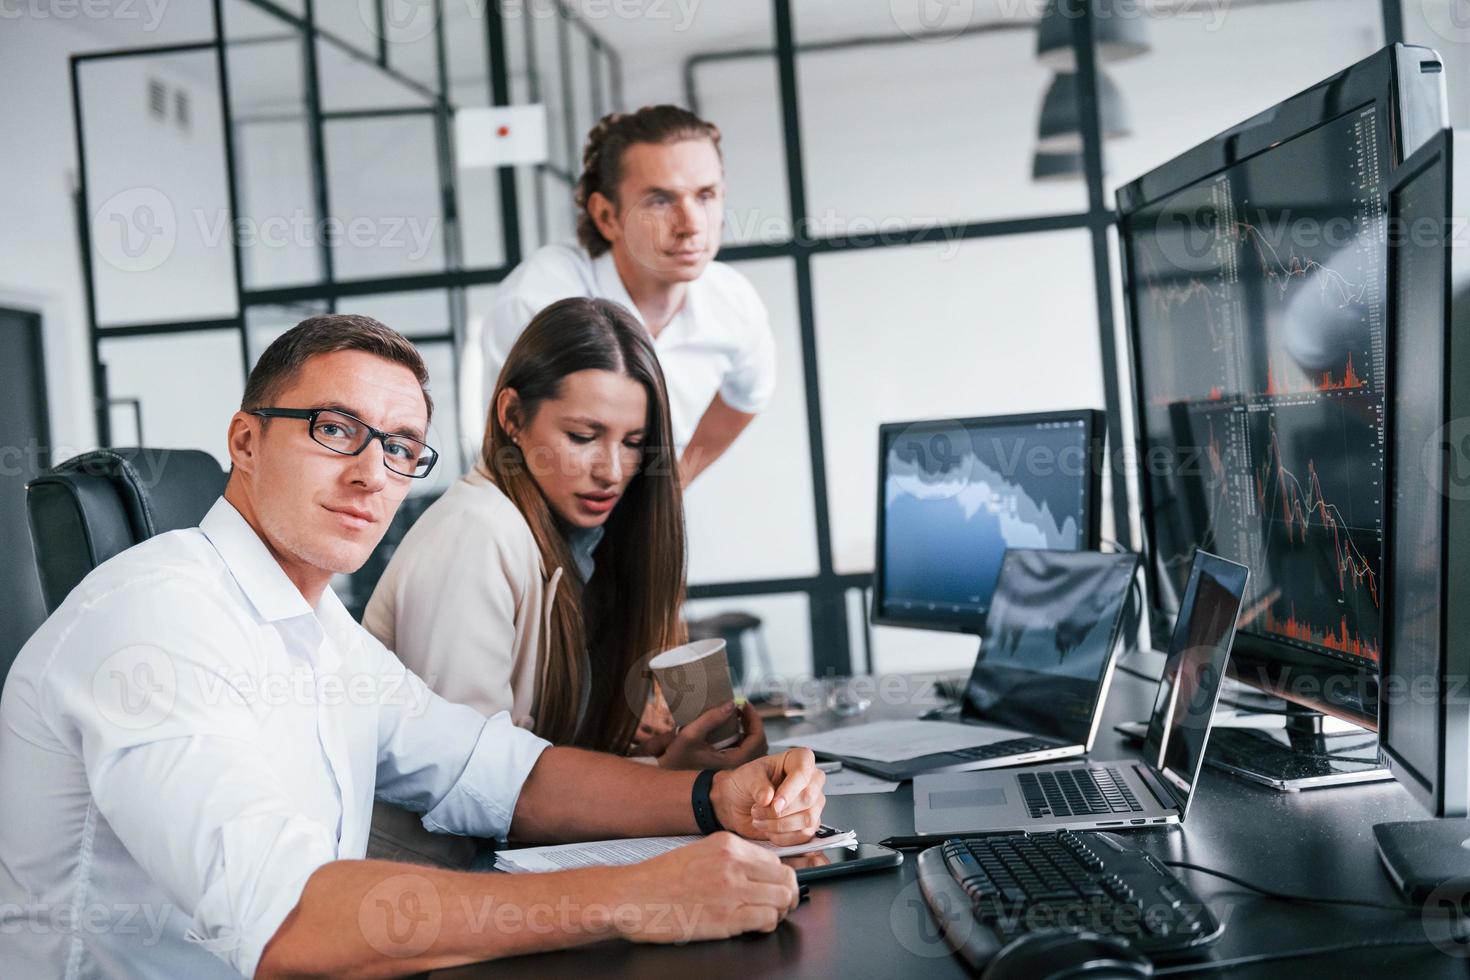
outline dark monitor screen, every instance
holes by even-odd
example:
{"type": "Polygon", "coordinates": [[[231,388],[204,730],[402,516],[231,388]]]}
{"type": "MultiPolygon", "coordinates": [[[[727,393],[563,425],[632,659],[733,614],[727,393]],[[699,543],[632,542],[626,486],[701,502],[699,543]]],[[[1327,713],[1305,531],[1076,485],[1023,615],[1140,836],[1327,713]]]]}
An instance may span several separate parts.
{"type": "Polygon", "coordinates": [[[1150,720],[1143,757],[1156,766],[1171,789],[1177,792],[1181,806],[1186,806],[1204,758],[1217,700],[1221,691],[1244,594],[1250,575],[1247,567],[1198,551],[1186,580],[1181,611],[1176,622],[1150,720]]]}
{"type": "Polygon", "coordinates": [[[1390,373],[1397,394],[1391,457],[1394,514],[1388,553],[1391,612],[1380,693],[1380,741],[1397,779],[1437,815],[1463,815],[1467,809],[1467,692],[1464,643],[1450,625],[1451,569],[1464,561],[1465,543],[1450,517],[1470,496],[1464,465],[1470,428],[1450,405],[1451,352],[1448,343],[1451,303],[1449,216],[1464,213],[1451,203],[1450,141],[1442,136],[1405,163],[1390,194],[1392,296],[1390,373]]]}
{"type": "Polygon", "coordinates": [[[965,691],[962,709],[964,717],[1072,744],[1090,745],[1110,679],[1125,607],[1138,565],[1137,555],[1019,549],[1007,551],[985,625],[982,647],[965,691]]]}
{"type": "Polygon", "coordinates": [[[1092,549],[1097,546],[1101,464],[1102,412],[1081,411],[1035,415],[886,424],[880,427],[879,498],[873,622],[975,632],[982,628],[1006,551],[1011,548],[1092,549]]]}
{"type": "MultiPolygon", "coordinates": [[[[1241,626],[1240,647],[1280,664],[1284,655],[1324,664],[1353,677],[1375,676],[1383,642],[1383,554],[1386,506],[1386,256],[1383,187],[1390,149],[1381,105],[1371,102],[1337,110],[1337,114],[1129,214],[1125,226],[1140,432],[1145,534],[1149,543],[1154,602],[1166,617],[1176,614],[1197,546],[1251,568],[1251,621],[1241,626]]],[[[1352,720],[1372,724],[1372,699],[1365,693],[1353,700],[1352,720]]]]}

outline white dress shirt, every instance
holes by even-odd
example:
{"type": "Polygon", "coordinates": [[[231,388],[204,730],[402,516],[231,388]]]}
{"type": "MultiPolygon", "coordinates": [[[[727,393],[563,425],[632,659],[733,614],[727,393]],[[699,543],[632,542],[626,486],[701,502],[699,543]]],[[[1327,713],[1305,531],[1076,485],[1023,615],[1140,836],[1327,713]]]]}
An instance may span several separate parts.
{"type": "Polygon", "coordinates": [[[374,795],[420,812],[429,830],[489,837],[505,836],[523,783],[547,743],[498,714],[491,718],[438,697],[352,619],[329,588],[313,611],[239,512],[220,499],[197,528],[158,535],[103,564],[83,581],[20,651],[0,697],[0,958],[6,976],[194,978],[253,974],[264,947],[296,904],[309,875],[329,861],[364,857],[374,795]]]}
{"type": "MultiPolygon", "coordinates": [[[[735,410],[755,415],[768,404],[776,384],[776,360],[774,342],[766,310],[750,281],[726,263],[712,262],[698,279],[689,284],[682,307],[653,341],[668,388],[675,446],[681,454],[716,394],[735,410]]],[[[484,363],[482,402],[487,409],[500,372],[511,347],[536,314],[555,301],[570,297],[603,298],[622,304],[642,323],[642,317],[623,283],[609,251],[594,259],[580,244],[545,245],[514,270],[498,288],[488,322],[481,335],[484,363]]]]}

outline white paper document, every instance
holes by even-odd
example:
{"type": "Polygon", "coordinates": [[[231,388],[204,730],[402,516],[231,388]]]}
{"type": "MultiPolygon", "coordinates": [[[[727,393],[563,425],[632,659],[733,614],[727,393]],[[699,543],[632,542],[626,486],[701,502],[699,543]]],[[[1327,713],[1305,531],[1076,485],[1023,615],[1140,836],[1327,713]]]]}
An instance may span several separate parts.
{"type": "Polygon", "coordinates": [[[824,788],[825,794],[830,797],[835,796],[893,792],[901,784],[897,782],[885,780],[864,773],[849,769],[844,769],[828,775],[824,788]]]}
{"type": "MultiPolygon", "coordinates": [[[[508,872],[545,872],[592,866],[626,865],[645,860],[703,839],[700,835],[673,836],[612,840],[514,849],[497,852],[495,859],[496,869],[508,872]]],[[[856,831],[842,831],[823,825],[820,835],[805,844],[780,847],[761,841],[752,842],[772,851],[780,857],[856,844],[856,831]]]]}
{"type": "Polygon", "coordinates": [[[825,753],[884,762],[897,762],[926,755],[975,747],[1018,736],[1018,734],[995,728],[940,721],[895,720],[875,722],[817,733],[794,736],[772,745],[773,750],[802,746],[825,753]]]}

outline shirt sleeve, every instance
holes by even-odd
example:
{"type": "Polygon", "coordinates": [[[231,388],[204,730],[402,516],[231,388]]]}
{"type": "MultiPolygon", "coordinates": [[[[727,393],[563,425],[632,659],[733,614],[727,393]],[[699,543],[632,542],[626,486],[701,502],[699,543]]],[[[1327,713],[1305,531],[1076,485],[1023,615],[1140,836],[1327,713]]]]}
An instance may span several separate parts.
{"type": "Polygon", "coordinates": [[[734,410],[756,415],[768,405],[776,387],[777,365],[774,339],[766,309],[750,285],[742,280],[743,291],[748,294],[740,305],[741,326],[747,338],[746,344],[736,353],[719,389],[719,396],[734,410]]]}
{"type": "Polygon", "coordinates": [[[51,667],[43,687],[42,712],[54,731],[80,753],[98,810],[136,861],[192,922],[187,936],[246,976],[253,976],[264,948],[297,903],[311,873],[337,858],[335,835],[300,811],[262,752],[251,696],[240,685],[252,656],[243,634],[229,628],[232,615],[203,592],[171,581],[144,580],[101,600],[51,667]],[[172,624],[166,632],[156,627],[162,619],[172,624]]]}
{"type": "Polygon", "coordinates": [[[579,275],[575,253],[565,246],[548,245],[534,253],[506,279],[496,294],[481,340],[483,359],[483,383],[486,412],[501,370],[513,345],[536,315],[548,305],[564,298],[590,295],[579,275]]]}
{"type": "Polygon", "coordinates": [[[379,642],[364,633],[362,642],[384,676],[390,678],[401,694],[385,699],[379,710],[379,737],[376,797],[422,814],[423,827],[433,832],[503,839],[508,835],[521,789],[548,742],[515,725],[504,710],[489,718],[467,706],[450,702],[434,693],[379,642]]]}
{"type": "Polygon", "coordinates": [[[510,292],[496,298],[481,337],[483,364],[483,387],[485,408],[487,415],[499,376],[512,346],[542,307],[537,305],[535,300],[522,293],[510,292]]]}

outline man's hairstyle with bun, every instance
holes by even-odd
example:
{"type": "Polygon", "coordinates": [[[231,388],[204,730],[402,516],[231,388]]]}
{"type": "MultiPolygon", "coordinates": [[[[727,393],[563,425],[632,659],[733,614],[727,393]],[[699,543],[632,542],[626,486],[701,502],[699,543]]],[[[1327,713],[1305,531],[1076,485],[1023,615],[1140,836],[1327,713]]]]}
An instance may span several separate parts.
{"type": "Polygon", "coordinates": [[[583,169],[575,189],[575,202],[578,212],[577,235],[580,243],[594,258],[610,250],[611,244],[599,231],[589,211],[589,203],[593,194],[597,192],[617,204],[616,191],[621,178],[623,155],[630,146],[641,143],[665,144],[687,139],[709,139],[719,154],[721,133],[716,125],[679,106],[665,104],[644,107],[630,113],[613,113],[603,117],[590,131],[583,152],[583,169]]]}

